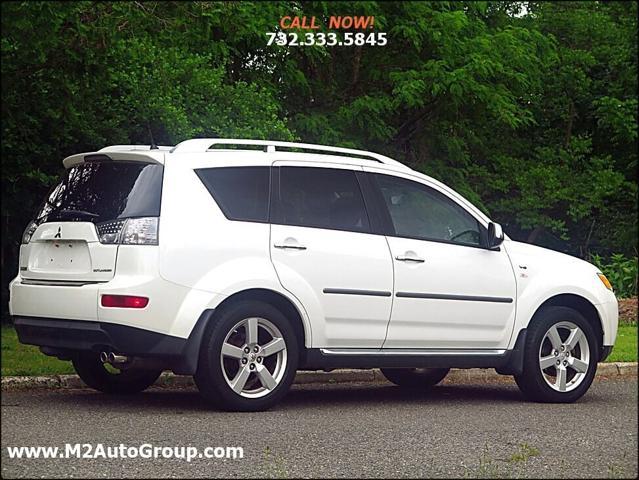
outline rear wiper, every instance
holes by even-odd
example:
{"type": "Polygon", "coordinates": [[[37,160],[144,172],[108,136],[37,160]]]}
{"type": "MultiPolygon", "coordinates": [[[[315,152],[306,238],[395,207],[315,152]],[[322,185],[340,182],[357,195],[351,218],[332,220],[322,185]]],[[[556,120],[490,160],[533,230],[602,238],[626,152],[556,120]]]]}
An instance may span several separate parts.
{"type": "Polygon", "coordinates": [[[99,214],[82,210],[68,209],[63,209],[57,212],[57,216],[63,218],[83,217],[87,218],[95,218],[99,217],[99,214]]]}

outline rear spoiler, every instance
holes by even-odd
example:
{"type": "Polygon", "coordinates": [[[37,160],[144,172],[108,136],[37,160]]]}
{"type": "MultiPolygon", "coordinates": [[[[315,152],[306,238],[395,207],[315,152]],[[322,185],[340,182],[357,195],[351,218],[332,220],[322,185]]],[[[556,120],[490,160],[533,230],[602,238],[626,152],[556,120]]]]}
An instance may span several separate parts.
{"type": "Polygon", "coordinates": [[[67,169],[75,165],[87,162],[102,161],[134,161],[138,162],[164,164],[164,160],[165,152],[161,150],[147,151],[142,152],[122,151],[98,152],[89,152],[77,154],[68,157],[63,160],[63,166],[67,169]]]}

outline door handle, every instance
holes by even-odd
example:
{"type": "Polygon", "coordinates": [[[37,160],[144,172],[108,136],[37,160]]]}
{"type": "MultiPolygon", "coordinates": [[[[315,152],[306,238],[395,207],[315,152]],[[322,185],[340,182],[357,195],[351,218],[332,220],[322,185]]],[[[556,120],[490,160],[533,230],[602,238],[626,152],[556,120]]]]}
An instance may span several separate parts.
{"type": "Polygon", "coordinates": [[[419,257],[413,256],[399,255],[394,258],[399,261],[411,262],[420,263],[424,263],[425,259],[419,257]]]}
{"type": "Polygon", "coordinates": [[[283,249],[301,250],[305,250],[307,249],[305,246],[288,244],[274,244],[274,248],[283,249]]]}

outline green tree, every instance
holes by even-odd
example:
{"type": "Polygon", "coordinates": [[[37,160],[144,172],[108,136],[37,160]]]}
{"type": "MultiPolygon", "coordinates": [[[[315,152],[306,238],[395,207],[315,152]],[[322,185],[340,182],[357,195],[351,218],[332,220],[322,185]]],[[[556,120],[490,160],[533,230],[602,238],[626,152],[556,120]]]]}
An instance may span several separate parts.
{"type": "Polygon", "coordinates": [[[60,171],[64,156],[116,143],[150,143],[149,129],[158,143],[173,144],[188,137],[203,136],[292,139],[369,149],[390,155],[453,186],[504,226],[511,236],[586,256],[590,253],[637,255],[637,2],[331,2],[279,1],[275,2],[4,2],[1,7],[2,103],[2,293],[5,306],[7,281],[14,275],[21,232],[48,187],[60,171]],[[276,31],[282,15],[314,16],[325,31],[329,15],[375,15],[375,30],[389,33],[387,46],[299,47],[267,46],[265,32],[276,31]]]}

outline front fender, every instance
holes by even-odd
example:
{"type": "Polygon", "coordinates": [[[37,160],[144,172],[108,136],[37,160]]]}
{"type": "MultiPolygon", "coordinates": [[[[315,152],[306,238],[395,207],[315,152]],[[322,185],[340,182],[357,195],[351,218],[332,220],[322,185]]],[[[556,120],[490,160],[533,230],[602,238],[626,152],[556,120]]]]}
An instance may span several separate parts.
{"type": "Polygon", "coordinates": [[[518,332],[527,327],[537,310],[550,299],[558,295],[569,294],[581,297],[594,306],[598,313],[604,335],[604,344],[607,345],[614,341],[616,333],[616,314],[611,318],[611,308],[601,306],[608,304],[617,304],[614,294],[606,289],[598,277],[596,267],[582,260],[535,246],[510,241],[505,243],[516,273],[517,285],[517,309],[514,329],[509,348],[513,347],[518,332]]]}

